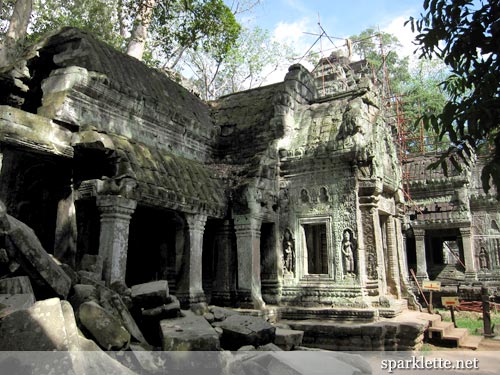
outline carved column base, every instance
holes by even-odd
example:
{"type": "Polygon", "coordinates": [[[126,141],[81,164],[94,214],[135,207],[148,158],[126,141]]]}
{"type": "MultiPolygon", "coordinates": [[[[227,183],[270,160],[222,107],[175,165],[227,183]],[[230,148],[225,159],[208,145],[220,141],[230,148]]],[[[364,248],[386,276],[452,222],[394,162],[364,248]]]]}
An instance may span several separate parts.
{"type": "Polygon", "coordinates": [[[280,282],[276,280],[262,280],[261,283],[262,298],[266,303],[274,305],[278,305],[281,300],[281,294],[282,288],[280,282]]]}
{"type": "Polygon", "coordinates": [[[248,290],[241,290],[241,289],[237,291],[237,303],[238,307],[248,309],[261,309],[265,307],[265,303],[263,301],[261,296],[256,297],[255,294],[248,290]]]}
{"type": "Polygon", "coordinates": [[[237,295],[235,291],[213,291],[212,293],[211,300],[211,304],[219,306],[234,306],[237,300],[237,295]]]}
{"type": "Polygon", "coordinates": [[[188,308],[193,304],[199,303],[206,302],[206,298],[204,293],[202,290],[201,292],[179,293],[179,291],[176,295],[180,303],[182,308],[188,308]]]}

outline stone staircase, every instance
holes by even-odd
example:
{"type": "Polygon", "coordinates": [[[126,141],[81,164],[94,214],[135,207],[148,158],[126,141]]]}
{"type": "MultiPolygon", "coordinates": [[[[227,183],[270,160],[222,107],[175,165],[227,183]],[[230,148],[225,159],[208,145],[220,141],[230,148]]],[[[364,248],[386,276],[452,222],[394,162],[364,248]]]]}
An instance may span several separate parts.
{"type": "Polygon", "coordinates": [[[429,342],[437,346],[438,346],[476,350],[483,337],[480,336],[470,336],[467,329],[463,328],[455,328],[453,322],[446,322],[442,321],[441,316],[436,314],[420,313],[419,319],[428,321],[429,325],[426,333],[426,337],[429,342]]]}

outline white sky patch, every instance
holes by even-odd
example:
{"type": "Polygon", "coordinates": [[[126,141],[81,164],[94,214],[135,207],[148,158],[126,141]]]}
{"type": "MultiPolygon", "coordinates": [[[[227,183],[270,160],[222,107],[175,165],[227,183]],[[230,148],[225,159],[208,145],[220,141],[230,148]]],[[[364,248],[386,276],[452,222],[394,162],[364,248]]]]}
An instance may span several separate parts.
{"type": "Polygon", "coordinates": [[[406,56],[410,56],[410,64],[418,59],[418,53],[416,56],[413,52],[417,47],[412,43],[417,33],[412,33],[410,25],[404,26],[404,24],[409,17],[409,15],[402,15],[392,20],[389,24],[380,29],[383,31],[396,36],[399,40],[402,45],[401,49],[396,52],[402,57],[406,56]]]}
{"type": "MultiPolygon", "coordinates": [[[[295,52],[293,57],[301,57],[301,53],[304,54],[314,42],[315,37],[305,34],[305,32],[315,32],[315,24],[309,18],[305,17],[301,19],[290,23],[286,22],[279,22],[271,34],[272,40],[290,46],[293,50],[295,52]]],[[[283,66],[273,72],[267,77],[266,84],[269,84],[282,81],[288,71],[288,67],[283,66]]],[[[304,65],[308,65],[301,61],[304,65]]],[[[307,66],[307,68],[311,69],[311,67],[307,66]]]]}
{"type": "Polygon", "coordinates": [[[308,39],[312,39],[304,32],[311,32],[312,26],[311,27],[312,21],[308,18],[303,18],[292,23],[280,22],[278,24],[272,33],[272,39],[278,42],[287,44],[294,47],[295,50],[300,50],[307,45],[308,39]]]}

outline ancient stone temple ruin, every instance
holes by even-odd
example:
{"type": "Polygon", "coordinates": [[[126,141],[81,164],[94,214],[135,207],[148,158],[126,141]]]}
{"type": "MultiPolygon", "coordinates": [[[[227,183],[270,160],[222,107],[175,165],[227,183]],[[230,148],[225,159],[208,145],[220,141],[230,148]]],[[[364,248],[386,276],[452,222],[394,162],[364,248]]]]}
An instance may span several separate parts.
{"type": "Polygon", "coordinates": [[[377,309],[383,296],[386,309],[407,295],[400,174],[390,127],[386,124],[375,88],[361,65],[335,64],[335,83],[326,95],[318,90],[316,78],[300,65],[293,65],[282,83],[234,94],[206,103],[158,71],[103,44],[90,35],[74,29],[66,29],[38,43],[25,60],[24,72],[29,78],[7,72],[3,73],[0,137],[2,161],[0,195],[10,214],[33,228],[47,251],[77,270],[84,270],[90,256],[99,259],[93,270],[109,284],[119,281],[131,285],[154,280],[166,280],[184,304],[205,301],[222,305],[262,307],[266,304],[286,306],[325,306],[377,309]]]}
{"type": "Polygon", "coordinates": [[[407,217],[409,225],[405,235],[407,243],[407,256],[409,268],[416,270],[416,277],[421,280],[437,280],[448,287],[447,292],[465,298],[478,298],[481,283],[485,285],[497,286],[500,279],[500,229],[498,225],[500,218],[498,201],[494,195],[485,194],[481,178],[481,172],[485,164],[485,156],[474,156],[458,170],[448,159],[448,176],[445,176],[442,169],[429,170],[427,166],[439,158],[435,155],[423,155],[410,158],[404,167],[409,175],[408,185],[413,201],[408,210],[407,217]]]}
{"type": "MultiPolygon", "coordinates": [[[[185,306],[199,302],[228,306],[251,307],[280,306],[281,317],[309,316],[311,308],[330,307],[329,313],[345,318],[391,316],[403,309],[410,294],[407,263],[414,265],[421,279],[438,272],[433,266],[444,264],[443,244],[457,250],[465,262],[465,279],[473,279],[499,268],[499,226],[498,208],[475,194],[479,185],[461,175],[433,183],[429,209],[404,216],[401,171],[389,122],[366,65],[332,58],[312,74],[299,64],[291,66],[283,82],[222,97],[208,104],[166,76],[100,42],[85,32],[67,28],[42,40],[30,50],[23,61],[0,75],[0,196],[9,214],[32,227],[45,249],[61,262],[109,285],[120,283],[130,286],[155,280],[167,280],[169,288],[185,306]]],[[[422,179],[413,182],[414,199],[427,199],[427,186],[422,179]]],[[[423,168],[424,159],[414,159],[411,168],[423,168]]]]}

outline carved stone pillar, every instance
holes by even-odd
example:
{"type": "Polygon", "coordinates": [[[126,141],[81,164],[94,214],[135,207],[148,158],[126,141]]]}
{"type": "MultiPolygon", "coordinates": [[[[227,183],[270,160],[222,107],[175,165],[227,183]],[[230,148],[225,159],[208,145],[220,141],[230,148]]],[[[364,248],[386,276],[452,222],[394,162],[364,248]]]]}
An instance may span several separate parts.
{"type": "Polygon", "coordinates": [[[119,196],[97,196],[97,205],[101,213],[100,221],[101,225],[99,243],[99,251],[100,261],[102,265],[102,276],[108,286],[115,281],[125,282],[129,233],[129,227],[131,216],[135,210],[137,203],[136,201],[119,196]]]}
{"type": "Polygon", "coordinates": [[[407,255],[406,240],[406,234],[404,230],[403,232],[402,225],[402,216],[400,213],[395,219],[396,234],[397,238],[398,258],[400,273],[400,277],[403,285],[407,285],[409,278],[409,271],[407,262],[407,258],[406,253],[407,255]]]}
{"type": "Polygon", "coordinates": [[[465,274],[466,280],[472,281],[477,280],[477,270],[474,258],[474,250],[471,233],[471,227],[465,228],[459,228],[461,236],[464,255],[465,270],[465,274]]]}
{"type": "Polygon", "coordinates": [[[360,268],[359,269],[360,280],[367,286],[369,295],[377,295],[384,292],[380,288],[380,272],[382,267],[379,267],[381,259],[382,246],[380,224],[376,207],[378,205],[369,197],[363,197],[363,201],[360,205],[362,236],[360,236],[360,240],[358,256],[360,268]]]}
{"type": "Polygon", "coordinates": [[[207,215],[195,214],[185,214],[187,226],[185,232],[185,245],[181,268],[181,272],[180,279],[177,290],[177,296],[183,305],[187,305],[200,302],[205,302],[206,298],[202,286],[202,262],[203,236],[207,219],[207,215]]]}
{"type": "Polygon", "coordinates": [[[68,264],[75,268],[77,245],[77,229],[76,212],[74,198],[74,194],[72,186],[68,186],[64,193],[64,197],[59,201],[57,209],[56,227],[54,241],[54,254],[59,260],[68,264]]]}
{"type": "Polygon", "coordinates": [[[231,221],[225,220],[217,230],[215,234],[215,243],[214,248],[217,254],[217,262],[214,288],[212,292],[212,303],[217,305],[228,306],[232,304],[236,297],[236,284],[234,268],[236,263],[235,254],[233,254],[232,227],[231,221]]]}
{"type": "Polygon", "coordinates": [[[398,245],[395,219],[392,215],[387,217],[387,244],[388,252],[386,261],[388,266],[387,273],[387,284],[391,286],[392,291],[397,298],[401,298],[400,272],[399,268],[398,255],[398,245]]]}
{"type": "Polygon", "coordinates": [[[255,308],[261,308],[265,306],[261,293],[260,264],[260,230],[262,219],[248,215],[239,215],[234,218],[237,243],[237,279],[238,297],[243,307],[249,306],[255,308]]]}
{"type": "Polygon", "coordinates": [[[421,229],[414,229],[413,232],[414,232],[416,251],[417,269],[416,276],[419,281],[428,280],[427,265],[426,261],[425,238],[425,230],[421,229]]]}

